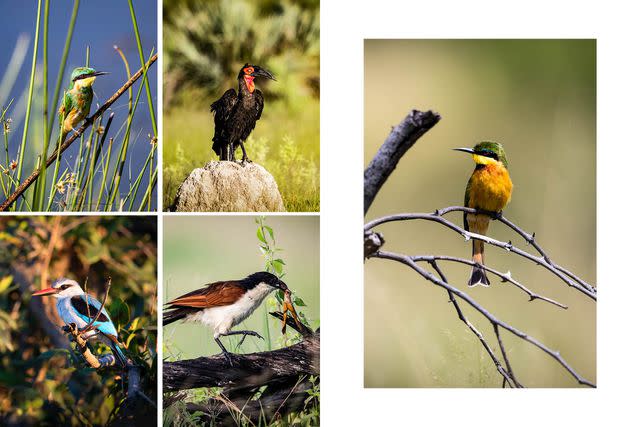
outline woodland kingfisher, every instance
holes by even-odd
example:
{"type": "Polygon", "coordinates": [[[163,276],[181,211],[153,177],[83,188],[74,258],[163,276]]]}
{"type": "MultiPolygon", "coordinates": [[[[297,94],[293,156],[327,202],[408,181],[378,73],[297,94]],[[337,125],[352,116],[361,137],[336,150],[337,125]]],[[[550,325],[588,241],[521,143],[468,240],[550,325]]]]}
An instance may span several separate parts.
{"type": "MultiPolygon", "coordinates": [[[[463,206],[489,212],[500,213],[511,199],[513,185],[508,170],[508,164],[505,151],[500,143],[488,141],[477,143],[473,148],[457,148],[453,150],[471,153],[476,166],[467,184],[463,206]]],[[[490,284],[484,269],[478,266],[484,264],[484,242],[472,239],[472,259],[476,264],[473,268],[468,284],[471,287],[478,285],[486,286],[490,284]]],[[[464,212],[464,230],[477,234],[486,235],[491,217],[486,214],[475,214],[464,212]]]]}
{"type": "Polygon", "coordinates": [[[108,74],[107,72],[101,72],[88,67],[80,67],[73,70],[71,76],[71,82],[68,90],[64,92],[62,104],[59,110],[59,117],[61,129],[60,143],[64,141],[67,134],[71,131],[87,117],[90,111],[94,93],[93,92],[92,86],[97,76],[108,74]]]}
{"type": "Polygon", "coordinates": [[[90,329],[81,335],[85,340],[95,339],[109,346],[115,358],[125,368],[128,360],[120,346],[117,331],[105,308],[100,311],[101,302],[85,292],[76,281],[66,278],[60,278],[53,283],[51,287],[34,292],[32,296],[39,296],[52,295],[57,299],[56,306],[59,316],[66,325],[75,324],[79,331],[83,330],[97,314],[97,320],[91,325],[90,329]]]}

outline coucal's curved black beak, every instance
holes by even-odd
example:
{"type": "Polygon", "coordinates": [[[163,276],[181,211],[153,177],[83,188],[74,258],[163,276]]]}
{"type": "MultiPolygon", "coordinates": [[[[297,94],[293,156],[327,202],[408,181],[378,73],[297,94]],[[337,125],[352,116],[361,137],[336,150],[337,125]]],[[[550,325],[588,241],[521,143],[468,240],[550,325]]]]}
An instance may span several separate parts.
{"type": "Polygon", "coordinates": [[[473,154],[475,153],[473,149],[469,148],[455,148],[452,150],[464,152],[468,153],[473,154]]]}
{"type": "Polygon", "coordinates": [[[258,66],[254,66],[254,69],[253,76],[258,77],[264,77],[272,80],[277,81],[276,79],[271,72],[258,66]]]}
{"type": "Polygon", "coordinates": [[[288,286],[283,281],[279,281],[278,283],[278,287],[282,290],[284,291],[288,290],[288,286]]]}

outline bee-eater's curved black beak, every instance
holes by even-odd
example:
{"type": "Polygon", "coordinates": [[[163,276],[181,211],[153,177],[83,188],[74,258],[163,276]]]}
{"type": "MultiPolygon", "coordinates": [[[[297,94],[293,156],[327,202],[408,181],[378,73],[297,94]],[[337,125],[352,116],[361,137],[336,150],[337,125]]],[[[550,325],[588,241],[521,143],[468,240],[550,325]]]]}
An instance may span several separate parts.
{"type": "Polygon", "coordinates": [[[468,153],[473,154],[475,153],[473,149],[469,148],[455,148],[452,150],[464,152],[468,153]]]}
{"type": "Polygon", "coordinates": [[[254,69],[253,76],[258,77],[264,77],[272,80],[277,81],[276,79],[271,72],[258,66],[254,66],[254,69]]]}
{"type": "Polygon", "coordinates": [[[94,77],[98,76],[105,75],[109,74],[109,72],[96,71],[97,72],[91,73],[87,76],[90,77],[94,77]]]}

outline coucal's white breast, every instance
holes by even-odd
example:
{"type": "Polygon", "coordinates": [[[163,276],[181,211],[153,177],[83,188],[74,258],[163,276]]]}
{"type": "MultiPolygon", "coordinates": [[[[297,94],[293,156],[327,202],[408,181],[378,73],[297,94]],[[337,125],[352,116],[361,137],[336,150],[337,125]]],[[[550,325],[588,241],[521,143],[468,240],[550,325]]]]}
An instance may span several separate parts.
{"type": "Polygon", "coordinates": [[[275,288],[263,283],[261,283],[248,291],[235,303],[230,305],[208,308],[187,316],[184,320],[202,323],[212,328],[214,332],[214,338],[226,333],[234,326],[240,323],[250,315],[275,288]]]}

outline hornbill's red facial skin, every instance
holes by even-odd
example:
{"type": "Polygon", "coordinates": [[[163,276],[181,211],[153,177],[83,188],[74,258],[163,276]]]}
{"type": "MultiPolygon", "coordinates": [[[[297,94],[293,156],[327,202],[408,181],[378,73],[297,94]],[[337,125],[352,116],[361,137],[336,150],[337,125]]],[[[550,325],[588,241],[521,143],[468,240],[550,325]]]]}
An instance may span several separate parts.
{"type": "Polygon", "coordinates": [[[250,161],[247,156],[244,143],[253,130],[262,113],[264,101],[261,91],[256,89],[254,80],[258,77],[263,77],[276,81],[275,77],[268,71],[256,65],[246,63],[241,69],[238,75],[238,93],[233,89],[227,90],[220,99],[211,104],[211,112],[215,113],[214,122],[215,129],[212,148],[221,160],[235,161],[235,150],[239,144],[243,152],[242,163],[250,161]]]}
{"type": "Polygon", "coordinates": [[[179,320],[198,322],[211,327],[214,334],[214,339],[220,347],[228,361],[232,364],[231,357],[219,339],[220,336],[243,334],[243,339],[248,335],[263,338],[254,331],[232,331],[231,328],[243,321],[260,305],[266,296],[275,290],[288,291],[287,285],[274,275],[267,272],[256,272],[243,279],[215,282],[181,296],[167,303],[163,315],[163,327],[179,320]]]}

